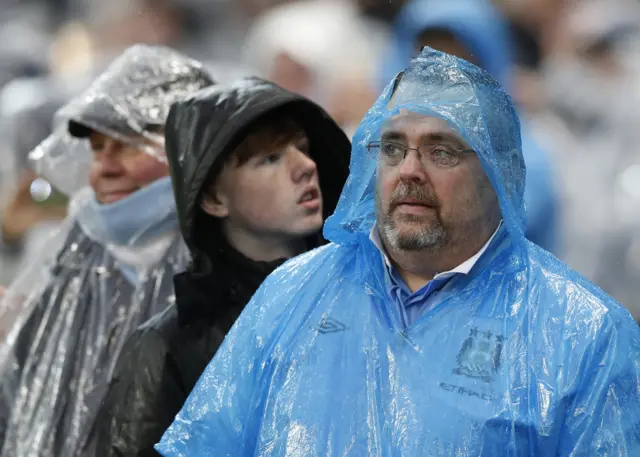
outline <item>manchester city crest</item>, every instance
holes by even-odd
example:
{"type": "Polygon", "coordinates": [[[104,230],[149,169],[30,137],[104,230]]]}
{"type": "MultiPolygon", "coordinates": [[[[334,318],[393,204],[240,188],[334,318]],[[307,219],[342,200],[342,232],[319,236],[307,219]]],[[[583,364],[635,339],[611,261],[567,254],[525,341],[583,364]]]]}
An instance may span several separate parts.
{"type": "Polygon", "coordinates": [[[464,342],[457,357],[457,363],[456,367],[453,371],[454,374],[482,380],[486,382],[492,382],[499,368],[504,337],[500,335],[495,334],[489,331],[482,331],[475,327],[470,330],[470,335],[464,342]]]}

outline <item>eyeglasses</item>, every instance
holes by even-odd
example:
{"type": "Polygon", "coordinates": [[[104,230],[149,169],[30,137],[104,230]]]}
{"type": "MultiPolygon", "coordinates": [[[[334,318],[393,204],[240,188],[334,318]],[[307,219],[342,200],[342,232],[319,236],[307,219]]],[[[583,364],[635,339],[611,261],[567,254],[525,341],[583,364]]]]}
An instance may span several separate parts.
{"type": "Polygon", "coordinates": [[[384,141],[375,141],[368,144],[366,149],[373,155],[378,155],[383,162],[390,166],[395,166],[401,163],[405,158],[408,152],[412,150],[417,152],[424,166],[425,160],[440,168],[448,168],[458,165],[463,154],[475,153],[474,149],[468,149],[456,148],[450,145],[444,144],[437,144],[422,145],[417,148],[410,148],[400,143],[384,141]]]}

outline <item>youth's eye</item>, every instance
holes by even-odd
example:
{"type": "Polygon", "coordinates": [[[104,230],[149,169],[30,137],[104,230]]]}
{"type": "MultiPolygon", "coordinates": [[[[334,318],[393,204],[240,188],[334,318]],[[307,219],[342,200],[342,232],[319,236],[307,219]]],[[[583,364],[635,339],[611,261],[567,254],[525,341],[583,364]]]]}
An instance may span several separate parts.
{"type": "Polygon", "coordinates": [[[301,152],[306,155],[309,155],[309,142],[306,140],[302,140],[298,142],[297,142],[295,146],[301,152]]]}
{"type": "Polygon", "coordinates": [[[259,164],[260,165],[268,165],[277,163],[280,159],[282,154],[278,153],[273,153],[275,154],[270,154],[265,156],[260,159],[259,164]]]}

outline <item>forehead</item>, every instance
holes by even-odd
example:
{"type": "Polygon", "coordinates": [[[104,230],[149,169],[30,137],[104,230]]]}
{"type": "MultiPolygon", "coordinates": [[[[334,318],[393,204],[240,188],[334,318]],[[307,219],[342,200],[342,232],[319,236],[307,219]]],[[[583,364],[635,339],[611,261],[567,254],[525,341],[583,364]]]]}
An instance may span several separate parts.
{"type": "Polygon", "coordinates": [[[381,132],[382,136],[400,136],[408,139],[415,138],[420,138],[432,136],[440,136],[463,143],[464,141],[456,130],[452,128],[448,122],[443,119],[436,117],[401,109],[399,113],[386,120],[383,124],[381,132]]]}
{"type": "Polygon", "coordinates": [[[93,142],[111,140],[111,141],[119,143],[125,146],[135,147],[146,146],[157,146],[157,144],[152,140],[140,134],[124,137],[117,137],[101,132],[97,130],[93,129],[90,133],[88,137],[89,141],[93,142]]]}

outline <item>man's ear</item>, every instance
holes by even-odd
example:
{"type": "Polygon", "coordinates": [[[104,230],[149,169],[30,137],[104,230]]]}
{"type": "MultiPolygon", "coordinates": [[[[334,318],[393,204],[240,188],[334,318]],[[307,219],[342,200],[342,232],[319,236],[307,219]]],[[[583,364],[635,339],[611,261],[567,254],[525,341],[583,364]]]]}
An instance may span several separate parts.
{"type": "Polygon", "coordinates": [[[223,194],[217,191],[217,189],[212,189],[212,191],[204,194],[202,199],[200,205],[203,211],[208,214],[217,218],[226,218],[229,214],[227,200],[223,194]]]}

